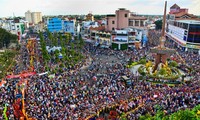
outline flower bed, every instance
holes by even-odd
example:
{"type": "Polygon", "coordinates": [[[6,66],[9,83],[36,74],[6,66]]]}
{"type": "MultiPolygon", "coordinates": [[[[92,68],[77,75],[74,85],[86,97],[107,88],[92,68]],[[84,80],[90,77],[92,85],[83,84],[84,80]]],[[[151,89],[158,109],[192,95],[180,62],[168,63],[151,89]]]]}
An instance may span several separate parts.
{"type": "Polygon", "coordinates": [[[141,66],[138,68],[138,72],[143,76],[145,76],[145,75],[150,78],[153,78],[167,80],[174,80],[178,79],[181,75],[178,69],[173,67],[174,68],[171,68],[174,72],[170,75],[167,74],[166,71],[164,71],[162,75],[161,74],[161,70],[165,70],[164,69],[161,69],[158,71],[150,74],[146,71],[145,66],[141,66]]]}
{"type": "Polygon", "coordinates": [[[130,68],[134,66],[140,64],[144,64],[142,65],[146,64],[146,60],[147,59],[143,58],[141,59],[137,62],[133,62],[125,66],[128,68],[130,68]]]}

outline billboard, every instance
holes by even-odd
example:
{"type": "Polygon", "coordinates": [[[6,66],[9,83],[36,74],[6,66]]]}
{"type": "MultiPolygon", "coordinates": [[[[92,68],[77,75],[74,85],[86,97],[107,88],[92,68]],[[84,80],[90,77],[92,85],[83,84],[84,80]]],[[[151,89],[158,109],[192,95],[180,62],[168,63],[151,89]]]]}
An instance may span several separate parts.
{"type": "MultiPolygon", "coordinates": [[[[167,26],[169,27],[169,32],[179,39],[184,40],[185,33],[185,29],[181,28],[171,25],[167,26]]],[[[186,40],[185,39],[185,41],[186,41],[186,40]]]]}

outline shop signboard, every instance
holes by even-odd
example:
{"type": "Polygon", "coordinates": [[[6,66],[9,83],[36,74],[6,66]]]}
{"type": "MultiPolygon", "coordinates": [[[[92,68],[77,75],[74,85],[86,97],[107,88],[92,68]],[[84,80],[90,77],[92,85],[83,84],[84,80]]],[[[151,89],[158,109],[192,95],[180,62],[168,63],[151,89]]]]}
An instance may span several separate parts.
{"type": "Polygon", "coordinates": [[[186,44],[186,47],[194,49],[200,49],[200,45],[196,45],[186,44]]]}

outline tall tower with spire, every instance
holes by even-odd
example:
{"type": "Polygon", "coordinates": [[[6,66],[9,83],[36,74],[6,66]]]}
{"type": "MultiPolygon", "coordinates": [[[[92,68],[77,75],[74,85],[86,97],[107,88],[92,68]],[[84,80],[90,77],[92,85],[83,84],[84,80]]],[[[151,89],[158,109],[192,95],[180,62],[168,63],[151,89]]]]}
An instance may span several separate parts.
{"type": "Polygon", "coordinates": [[[165,47],[164,43],[165,45],[165,29],[166,17],[167,1],[165,1],[165,5],[163,19],[162,29],[162,33],[160,39],[160,44],[156,47],[150,49],[151,52],[156,54],[155,61],[155,65],[153,69],[153,71],[154,73],[156,69],[157,70],[159,64],[161,63],[165,64],[167,59],[169,56],[170,55],[176,52],[174,49],[170,49],[166,47],[165,47]]]}

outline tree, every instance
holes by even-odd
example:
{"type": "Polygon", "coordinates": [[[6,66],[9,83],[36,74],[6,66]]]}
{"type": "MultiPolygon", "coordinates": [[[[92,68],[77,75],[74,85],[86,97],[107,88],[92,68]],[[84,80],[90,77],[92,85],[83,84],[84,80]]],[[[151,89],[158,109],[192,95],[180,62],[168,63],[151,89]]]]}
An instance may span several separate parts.
{"type": "Polygon", "coordinates": [[[198,105],[192,109],[192,112],[196,115],[196,119],[199,120],[200,118],[200,104],[198,105]]]}
{"type": "Polygon", "coordinates": [[[197,120],[195,118],[195,114],[193,112],[188,109],[184,110],[180,110],[176,112],[171,115],[170,115],[169,119],[170,117],[170,120],[197,120]]]}
{"type": "Polygon", "coordinates": [[[59,61],[59,50],[55,50],[54,53],[56,62],[58,63],[59,61]]]}
{"type": "Polygon", "coordinates": [[[85,46],[85,41],[81,38],[83,37],[80,37],[80,42],[79,43],[81,48],[83,48],[84,44],[85,46]]]}
{"type": "Polygon", "coordinates": [[[58,46],[58,33],[54,33],[54,34],[53,38],[52,36],[53,46],[58,46]]]}
{"type": "Polygon", "coordinates": [[[4,29],[0,28],[0,48],[4,47],[8,47],[10,43],[17,43],[17,35],[13,34],[12,34],[4,29]]]}
{"type": "Polygon", "coordinates": [[[157,31],[158,30],[162,29],[162,20],[158,20],[154,22],[156,26],[157,31]]]}
{"type": "Polygon", "coordinates": [[[141,116],[140,115],[139,120],[154,120],[153,116],[150,115],[150,114],[146,114],[141,116]]]}
{"type": "Polygon", "coordinates": [[[43,58],[45,62],[45,65],[50,59],[50,57],[47,50],[46,49],[46,42],[44,41],[44,37],[41,32],[39,33],[40,39],[41,49],[43,58]]]}
{"type": "MultiPolygon", "coordinates": [[[[44,37],[42,33],[40,33],[40,41],[42,54],[44,61],[45,66],[46,64],[46,70],[49,70],[48,64],[49,60],[55,60],[55,63],[60,63],[58,62],[62,61],[64,67],[64,65],[67,67],[71,66],[72,67],[76,65],[82,58],[84,58],[81,52],[81,48],[83,48],[84,42],[85,41],[81,40],[71,41],[72,37],[70,33],[67,33],[63,35],[62,34],[54,33],[54,35],[48,31],[47,30],[48,40],[46,41],[45,42],[44,37]],[[57,50],[53,51],[50,55],[46,49],[46,42],[49,43],[49,46],[56,46],[60,45],[61,47],[61,51],[57,50]],[[62,59],[59,58],[59,55],[62,54],[62,59]]],[[[60,71],[62,71],[61,69],[60,71]]]]}
{"type": "Polygon", "coordinates": [[[156,113],[156,115],[152,116],[149,114],[145,114],[147,115],[140,116],[139,120],[199,120],[200,118],[200,113],[199,114],[198,116],[198,111],[200,112],[200,107],[200,105],[197,105],[196,107],[191,110],[188,109],[184,110],[180,110],[170,115],[166,115],[166,117],[163,111],[159,110],[156,113]]]}
{"type": "Polygon", "coordinates": [[[6,50],[5,52],[0,55],[0,72],[1,70],[0,78],[4,77],[5,73],[6,75],[7,73],[8,72],[11,67],[12,69],[12,66],[16,64],[15,59],[13,59],[17,53],[18,52],[14,51],[6,50]]]}
{"type": "Polygon", "coordinates": [[[64,37],[65,39],[64,40],[66,48],[68,46],[70,41],[70,37],[69,34],[65,34],[64,37]]]}
{"type": "Polygon", "coordinates": [[[59,34],[60,45],[61,47],[65,47],[65,42],[64,44],[63,38],[61,34],[59,34]]]}
{"type": "Polygon", "coordinates": [[[120,120],[127,120],[125,113],[123,112],[120,117],[120,120]]]}

